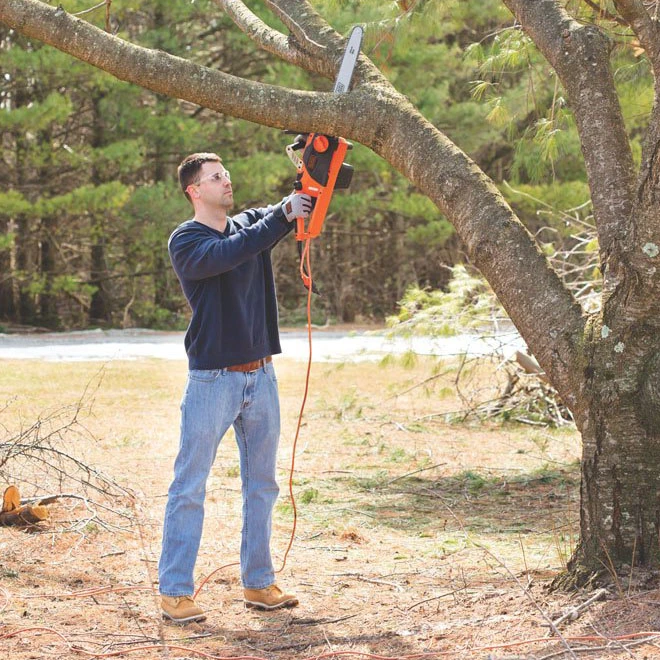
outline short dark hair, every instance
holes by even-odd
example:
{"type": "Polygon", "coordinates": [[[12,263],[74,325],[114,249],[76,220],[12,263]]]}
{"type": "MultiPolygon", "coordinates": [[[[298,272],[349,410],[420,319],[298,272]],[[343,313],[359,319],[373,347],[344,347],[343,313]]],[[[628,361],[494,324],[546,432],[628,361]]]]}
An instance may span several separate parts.
{"type": "Polygon", "coordinates": [[[188,186],[194,183],[201,169],[202,165],[206,162],[222,162],[222,160],[217,154],[209,152],[202,152],[198,153],[194,153],[184,158],[178,167],[177,171],[179,182],[184,193],[188,200],[192,202],[191,198],[187,191],[188,186]]]}

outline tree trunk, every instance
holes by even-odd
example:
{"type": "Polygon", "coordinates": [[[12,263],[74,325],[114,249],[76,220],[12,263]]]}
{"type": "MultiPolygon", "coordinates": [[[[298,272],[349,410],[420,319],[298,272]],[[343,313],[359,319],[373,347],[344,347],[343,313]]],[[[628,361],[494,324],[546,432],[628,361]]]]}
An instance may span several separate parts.
{"type": "Polygon", "coordinates": [[[47,328],[55,330],[59,328],[60,322],[57,306],[57,295],[53,291],[53,282],[56,272],[56,261],[52,241],[50,235],[50,227],[56,222],[51,218],[45,217],[41,219],[40,241],[39,245],[40,255],[40,271],[44,279],[44,289],[39,296],[39,318],[40,324],[47,328]]]}
{"type": "MultiPolygon", "coordinates": [[[[89,282],[94,288],[91,298],[88,319],[91,324],[110,325],[112,321],[111,307],[108,293],[105,284],[108,274],[106,261],[105,228],[105,217],[103,212],[92,213],[90,232],[92,244],[90,250],[90,271],[89,282]]],[[[104,129],[100,104],[104,96],[102,92],[92,98],[93,118],[93,132],[91,145],[94,149],[98,149],[105,145],[104,134],[104,129]]],[[[98,185],[103,181],[95,166],[91,178],[93,184],[98,185]]]]}
{"type": "Polygon", "coordinates": [[[18,238],[17,234],[18,224],[14,218],[8,220],[7,229],[7,234],[14,234],[14,240],[9,248],[6,259],[7,269],[2,271],[6,273],[6,277],[0,285],[1,289],[0,294],[0,315],[8,320],[16,320],[19,303],[19,285],[16,277],[17,263],[17,246],[18,238]]]}
{"type": "Polygon", "coordinates": [[[26,274],[39,272],[35,257],[36,249],[34,243],[35,230],[29,219],[20,219],[18,225],[14,269],[16,299],[17,319],[19,323],[31,325],[37,323],[37,314],[34,299],[34,295],[25,289],[23,279],[26,274]]]}
{"type": "Polygon", "coordinates": [[[90,254],[90,274],[89,283],[96,288],[91,297],[88,321],[94,325],[110,325],[112,318],[108,297],[105,287],[104,280],[107,276],[107,270],[105,258],[105,246],[103,237],[101,235],[103,231],[103,221],[95,219],[92,231],[92,235],[99,235],[91,247],[90,254]]]}
{"type": "Polygon", "coordinates": [[[584,370],[585,388],[588,392],[585,408],[576,415],[583,442],[581,467],[580,543],[569,565],[569,573],[558,580],[559,585],[583,584],[597,574],[608,573],[613,577],[623,566],[657,567],[660,562],[660,342],[646,328],[629,335],[625,341],[618,337],[611,337],[606,326],[601,326],[596,330],[597,337],[591,345],[591,355],[584,370]]]}

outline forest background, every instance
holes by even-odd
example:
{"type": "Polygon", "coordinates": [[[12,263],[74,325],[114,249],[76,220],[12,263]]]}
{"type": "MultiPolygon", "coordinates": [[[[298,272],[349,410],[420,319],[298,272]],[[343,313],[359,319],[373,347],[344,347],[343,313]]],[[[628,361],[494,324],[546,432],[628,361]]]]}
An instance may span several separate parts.
{"type": "MultiPolygon", "coordinates": [[[[191,211],[176,182],[176,165],[192,151],[218,151],[231,172],[237,209],[274,202],[290,192],[296,171],[284,152],[292,136],[162,96],[118,80],[51,48],[0,27],[0,124],[3,167],[0,173],[0,330],[38,327],[59,330],[99,327],[183,329],[189,312],[169,263],[166,246],[170,233],[191,211]]],[[[586,176],[574,123],[555,75],[500,2],[415,1],[381,2],[321,0],[313,4],[344,34],[355,24],[366,25],[364,50],[421,112],[469,155],[496,182],[520,218],[550,253],[569,251],[586,265],[597,252],[596,240],[587,240],[591,214],[586,176]]],[[[324,294],[313,301],[315,322],[381,321],[394,312],[407,290],[446,288],[452,266],[467,261],[454,230],[433,204],[376,155],[356,143],[347,160],[356,168],[350,191],[335,196],[323,235],[314,247],[314,274],[324,294]]],[[[138,43],[257,80],[304,89],[330,86],[256,49],[209,0],[161,0],[147,4],[128,0],[113,4],[109,17],[102,7],[84,18],[138,43]]],[[[613,22],[615,75],[636,158],[642,150],[634,137],[652,105],[652,76],[634,44],[613,22]]],[[[295,244],[292,239],[273,252],[283,323],[302,321],[306,294],[300,282],[295,244]]],[[[590,292],[599,275],[596,268],[579,267],[565,273],[590,292]]],[[[89,9],[88,2],[68,2],[70,13],[89,9]]],[[[589,21],[600,10],[578,2],[589,21]]],[[[259,2],[246,2],[254,12],[267,14],[259,2]]]]}

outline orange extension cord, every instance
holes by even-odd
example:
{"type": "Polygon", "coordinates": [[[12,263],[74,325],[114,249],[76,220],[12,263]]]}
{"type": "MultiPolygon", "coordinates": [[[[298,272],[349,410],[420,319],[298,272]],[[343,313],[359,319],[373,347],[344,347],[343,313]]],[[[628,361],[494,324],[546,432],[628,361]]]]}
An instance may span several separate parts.
{"type": "Polygon", "coordinates": [[[306,310],[307,314],[308,354],[308,359],[305,382],[303,397],[299,414],[293,443],[289,479],[289,493],[293,511],[293,520],[291,533],[288,545],[285,551],[280,569],[276,573],[282,572],[286,565],[286,561],[293,544],[297,525],[297,509],[293,489],[293,482],[295,467],[296,452],[301,428],[304,411],[306,405],[309,389],[312,360],[312,336],[311,307],[313,283],[310,254],[311,239],[306,239],[300,261],[300,274],[303,279],[306,271],[308,279],[308,290],[306,310]]]}

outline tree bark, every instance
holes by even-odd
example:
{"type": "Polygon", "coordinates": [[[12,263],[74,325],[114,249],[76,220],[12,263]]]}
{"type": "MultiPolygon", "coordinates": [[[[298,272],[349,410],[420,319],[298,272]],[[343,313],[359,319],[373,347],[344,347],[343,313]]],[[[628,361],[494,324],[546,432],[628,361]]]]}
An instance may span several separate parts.
{"type": "Polygon", "coordinates": [[[591,349],[586,371],[588,396],[587,412],[580,427],[583,442],[581,468],[580,544],[570,564],[573,574],[568,579],[583,582],[596,573],[606,572],[613,574],[622,566],[660,566],[660,401],[660,343],[655,332],[649,334],[649,328],[639,328],[635,334],[628,337],[626,347],[622,350],[616,338],[602,337],[602,326],[593,325],[586,341],[591,349]]]}

